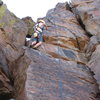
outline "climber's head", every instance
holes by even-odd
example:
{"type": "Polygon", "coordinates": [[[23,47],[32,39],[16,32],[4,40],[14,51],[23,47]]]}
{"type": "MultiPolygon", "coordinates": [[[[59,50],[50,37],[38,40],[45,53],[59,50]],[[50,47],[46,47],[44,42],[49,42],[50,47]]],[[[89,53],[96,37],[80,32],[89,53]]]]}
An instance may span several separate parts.
{"type": "Polygon", "coordinates": [[[46,25],[45,21],[43,20],[38,20],[38,23],[42,23],[42,24],[46,25]]]}
{"type": "Polygon", "coordinates": [[[45,27],[47,31],[47,26],[44,20],[39,20],[37,21],[39,25],[39,26],[43,28],[44,27],[45,27]]]}

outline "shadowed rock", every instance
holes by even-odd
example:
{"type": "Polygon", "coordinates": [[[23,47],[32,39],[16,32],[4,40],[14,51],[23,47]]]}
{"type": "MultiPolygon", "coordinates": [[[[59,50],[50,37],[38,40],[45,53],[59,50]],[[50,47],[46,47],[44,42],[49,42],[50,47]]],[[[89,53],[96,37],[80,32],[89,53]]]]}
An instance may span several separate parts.
{"type": "Polygon", "coordinates": [[[22,19],[26,24],[28,28],[28,32],[27,37],[31,37],[34,32],[33,25],[34,27],[35,23],[32,19],[31,17],[24,17],[26,18],[22,18],[22,19]]]}
{"type": "Polygon", "coordinates": [[[23,21],[18,18],[13,14],[8,11],[6,5],[4,5],[0,7],[0,100],[7,100],[11,98],[15,98],[17,100],[24,100],[25,97],[21,97],[23,94],[24,96],[24,89],[26,77],[26,71],[30,61],[25,53],[25,51],[26,50],[22,49],[22,45],[23,47],[25,43],[25,38],[28,30],[27,27],[23,21]]]}

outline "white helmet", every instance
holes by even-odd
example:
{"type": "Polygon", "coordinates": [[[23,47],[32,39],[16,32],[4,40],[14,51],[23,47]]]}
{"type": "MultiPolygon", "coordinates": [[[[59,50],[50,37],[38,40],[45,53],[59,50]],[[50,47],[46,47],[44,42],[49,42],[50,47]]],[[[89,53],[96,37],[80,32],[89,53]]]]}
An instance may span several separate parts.
{"type": "Polygon", "coordinates": [[[37,22],[42,22],[40,23],[46,24],[44,20],[40,20],[37,22]]]}

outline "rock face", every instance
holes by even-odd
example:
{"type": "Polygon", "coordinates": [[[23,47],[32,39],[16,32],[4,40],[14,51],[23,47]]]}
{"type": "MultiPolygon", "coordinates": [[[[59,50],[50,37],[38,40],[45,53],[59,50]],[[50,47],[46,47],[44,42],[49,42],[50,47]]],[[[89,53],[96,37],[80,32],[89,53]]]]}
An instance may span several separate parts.
{"type": "Polygon", "coordinates": [[[83,64],[74,62],[75,61],[65,61],[60,59],[60,63],[59,60],[59,59],[50,58],[44,54],[39,53],[41,52],[35,51],[34,51],[31,49],[29,54],[31,59],[32,59],[32,63],[29,67],[28,71],[28,75],[27,79],[26,84],[27,95],[29,100],[98,100],[94,97],[96,97],[96,92],[98,92],[98,87],[96,83],[96,81],[93,77],[93,74],[87,66],[83,64]]]}
{"type": "Polygon", "coordinates": [[[19,100],[100,100],[99,95],[100,97],[100,92],[99,88],[100,84],[99,62],[100,56],[99,47],[100,49],[99,40],[99,34],[100,28],[99,30],[100,22],[99,24],[100,17],[99,10],[100,12],[99,0],[91,1],[93,0],[72,0],[72,4],[62,3],[58,3],[54,9],[49,10],[45,18],[44,19],[48,25],[48,29],[43,31],[44,35],[44,42],[42,46],[37,50],[30,48],[25,47],[25,38],[27,34],[31,34],[33,32],[32,28],[34,23],[30,17],[24,18],[23,20],[19,19],[13,14],[8,11],[5,5],[0,6],[0,100],[8,100],[12,98],[19,100]],[[27,78],[25,77],[27,73],[27,78]]]}
{"type": "MultiPolygon", "coordinates": [[[[88,27],[93,24],[86,23],[81,17],[83,17],[84,10],[83,9],[80,13],[80,9],[79,7],[78,9],[78,5],[74,4],[74,1],[69,5],[65,3],[61,3],[57,4],[56,8],[49,10],[45,18],[44,19],[46,22],[48,26],[48,30],[44,30],[44,39],[45,43],[39,48],[40,52],[31,50],[29,54],[32,60],[32,64],[29,66],[27,79],[26,84],[27,95],[29,100],[99,100],[100,98],[98,97],[99,91],[99,86],[98,88],[99,80],[99,58],[99,46],[97,50],[96,47],[99,41],[99,37],[93,36],[94,34],[89,31],[88,27]],[[95,76],[93,75],[96,74],[95,76]]],[[[88,2],[84,0],[80,0],[77,2],[80,6],[81,2],[84,8],[84,3],[88,2]]],[[[92,3],[96,8],[95,2],[97,1],[93,2],[92,3]]],[[[93,20],[89,18],[90,22],[95,20],[93,20]]],[[[92,26],[92,30],[96,31],[97,32],[92,26]]],[[[85,13],[87,14],[88,10],[87,9],[85,13]]],[[[99,17],[97,20],[98,21],[99,17]]]]}

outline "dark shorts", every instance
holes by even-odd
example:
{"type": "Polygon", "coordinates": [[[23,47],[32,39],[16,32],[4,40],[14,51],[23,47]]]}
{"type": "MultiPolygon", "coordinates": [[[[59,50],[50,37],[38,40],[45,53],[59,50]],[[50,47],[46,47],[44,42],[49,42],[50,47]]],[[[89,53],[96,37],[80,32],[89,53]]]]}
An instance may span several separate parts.
{"type": "Polygon", "coordinates": [[[39,36],[35,38],[34,37],[30,40],[38,42],[43,42],[43,38],[42,33],[39,33],[39,36]]]}

